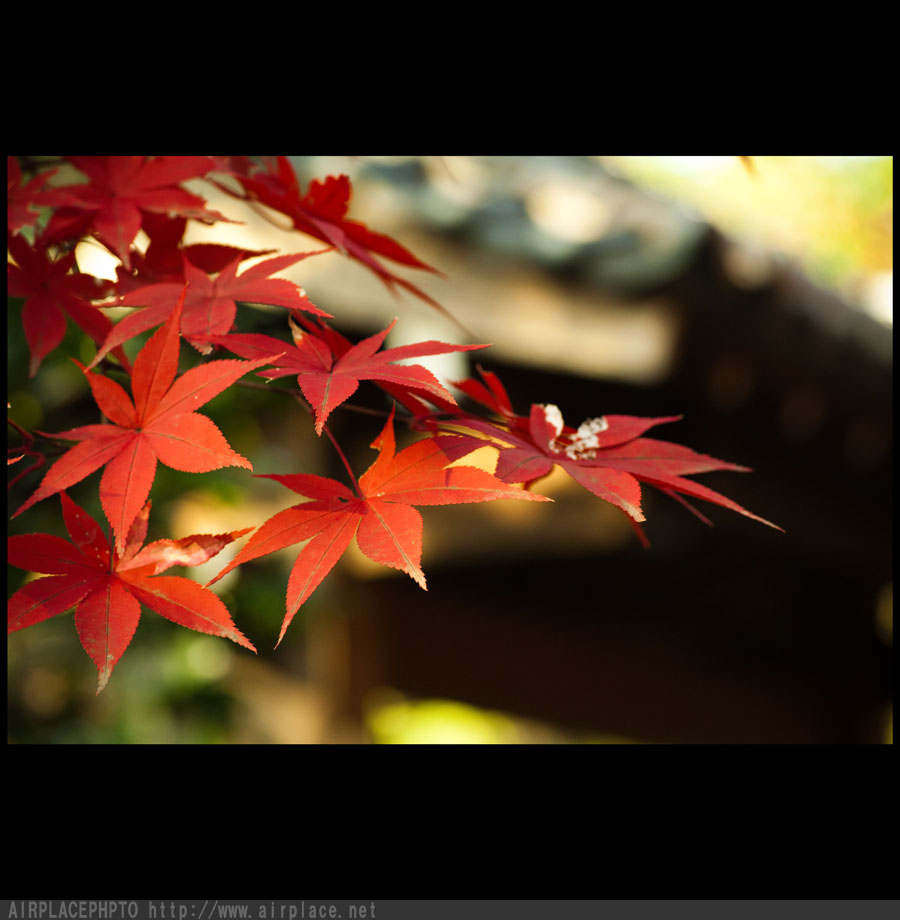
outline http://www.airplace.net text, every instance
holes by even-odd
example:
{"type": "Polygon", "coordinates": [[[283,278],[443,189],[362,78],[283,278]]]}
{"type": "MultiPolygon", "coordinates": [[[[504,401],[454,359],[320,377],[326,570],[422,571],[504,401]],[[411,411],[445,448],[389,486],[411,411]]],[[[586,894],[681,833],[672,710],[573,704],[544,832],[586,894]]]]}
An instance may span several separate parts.
{"type": "Polygon", "coordinates": [[[312,901],[250,901],[244,902],[211,900],[199,901],[150,900],[146,901],[126,900],[115,901],[105,900],[12,900],[0,920],[378,920],[375,901],[350,901],[334,902],[312,901]]]}

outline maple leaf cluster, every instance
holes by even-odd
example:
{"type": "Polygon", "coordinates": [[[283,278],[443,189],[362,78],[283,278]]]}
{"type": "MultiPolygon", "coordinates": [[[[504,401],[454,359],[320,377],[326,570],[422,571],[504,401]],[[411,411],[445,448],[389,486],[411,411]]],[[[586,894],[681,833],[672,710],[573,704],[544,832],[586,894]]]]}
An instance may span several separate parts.
{"type": "Polygon", "coordinates": [[[423,521],[417,507],[510,499],[549,502],[533,488],[557,465],[588,490],[622,510],[641,532],[640,482],[650,484],[685,503],[684,495],[712,502],[774,526],[687,476],[710,471],[746,469],[643,434],[647,429],[677,418],[598,417],[572,429],[553,405],[533,405],[528,416],[518,416],[498,376],[489,372],[455,385],[478,410],[466,410],[432,373],[409,359],[489,347],[428,341],[384,349],[392,325],[354,344],[328,323],[332,316],[311,301],[299,284],[272,275],[314,256],[342,254],[363,264],[391,289],[401,288],[446,313],[436,301],[382,262],[440,274],[395,241],[348,217],[352,185],[346,175],[312,181],[304,193],[286,157],[68,157],[44,172],[23,158],[35,174],[25,181],[18,158],[8,157],[8,291],[24,300],[22,318],[33,378],[47,355],[63,342],[68,317],[97,345],[96,355],[87,367],[78,362],[97,408],[99,421],[52,434],[29,432],[9,463],[31,454],[39,460],[13,481],[44,465],[35,437],[74,442],[48,469],[14,518],[46,498],[59,494],[68,541],[46,533],[10,537],[9,563],[44,577],[26,582],[9,600],[8,626],[10,633],[74,609],[76,629],[98,672],[98,693],[134,636],[141,604],[186,627],[226,638],[255,651],[209,586],[243,563],[303,543],[289,576],[278,644],[296,613],[355,540],[360,551],[375,562],[404,572],[425,589],[422,561],[423,521]],[[303,472],[264,473],[303,499],[264,522],[234,532],[145,542],[157,464],[200,475],[230,466],[253,471],[252,461],[235,452],[212,421],[197,410],[251,372],[267,380],[291,376],[297,387],[287,392],[310,413],[316,434],[329,437],[346,468],[349,484],[303,472]],[[188,221],[233,222],[181,183],[201,179],[235,197],[283,214],[297,232],[326,244],[325,248],[288,253],[242,249],[223,243],[185,244],[188,221]],[[328,427],[328,419],[364,382],[381,388],[392,402],[383,428],[371,444],[379,453],[367,471],[357,478],[328,427]],[[288,338],[234,331],[239,304],[251,302],[285,308],[288,338]],[[252,530],[248,542],[206,587],[184,577],[159,575],[173,565],[197,566],[252,530]],[[75,247],[88,238],[119,259],[115,282],[80,272],[75,247]],[[67,490],[102,469],[98,491],[109,534],[67,495],[67,490]],[[494,473],[459,462],[486,443],[497,449],[494,473]],[[394,430],[397,406],[421,438],[398,452],[394,430]],[[77,169],[87,181],[59,185],[63,165],[77,169]],[[131,360],[124,347],[137,336],[155,330],[131,360]],[[134,310],[114,323],[103,311],[110,305],[134,310]],[[196,363],[179,374],[183,339],[196,363]],[[143,250],[135,244],[140,230],[149,242],[143,250]],[[241,270],[242,262],[267,257],[241,270]]]}
{"type": "MultiPolygon", "coordinates": [[[[688,475],[720,470],[748,472],[750,468],[703,455],[679,444],[641,436],[656,425],[679,421],[680,416],[648,418],[610,414],[584,421],[577,429],[565,425],[558,406],[533,403],[528,416],[516,415],[507,392],[496,374],[480,370],[481,381],[472,379],[456,383],[462,391],[496,415],[494,420],[479,419],[459,412],[449,416],[454,424],[435,437],[446,456],[457,460],[488,444],[498,449],[496,477],[507,483],[523,483],[531,487],[558,465],[578,484],[626,513],[642,543],[649,545],[638,523],[646,520],[641,508],[641,481],[652,485],[679,501],[708,525],[710,521],[680,496],[687,495],[725,507],[781,531],[780,527],[752,513],[714,490],[688,479],[688,475]]],[[[427,427],[442,429],[432,418],[423,418],[427,427]]]]}

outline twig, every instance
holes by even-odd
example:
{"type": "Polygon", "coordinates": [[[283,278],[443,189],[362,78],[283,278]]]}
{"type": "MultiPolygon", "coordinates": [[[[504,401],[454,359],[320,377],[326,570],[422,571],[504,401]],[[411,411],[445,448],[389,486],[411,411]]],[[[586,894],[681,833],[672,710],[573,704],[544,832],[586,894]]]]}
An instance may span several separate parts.
{"type": "Polygon", "coordinates": [[[14,428],[22,437],[25,442],[27,442],[25,446],[28,447],[33,443],[33,436],[16,423],[15,421],[8,417],[8,424],[14,428]]]}
{"type": "MultiPolygon", "coordinates": [[[[297,399],[297,391],[278,387],[274,387],[252,381],[238,380],[235,385],[239,387],[267,392],[279,393],[297,399]]],[[[336,407],[335,410],[342,409],[353,412],[386,419],[391,415],[389,411],[369,408],[345,402],[336,407]]],[[[303,404],[307,411],[312,415],[312,410],[304,400],[303,404]]]]}

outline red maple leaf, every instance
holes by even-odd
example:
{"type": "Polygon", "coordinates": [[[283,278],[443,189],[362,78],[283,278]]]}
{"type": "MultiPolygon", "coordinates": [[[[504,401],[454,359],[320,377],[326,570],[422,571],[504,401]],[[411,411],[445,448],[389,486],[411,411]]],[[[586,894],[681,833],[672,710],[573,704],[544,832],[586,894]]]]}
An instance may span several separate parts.
{"type": "Polygon", "coordinates": [[[486,471],[464,466],[447,468],[449,461],[434,438],[420,440],[396,454],[392,411],[382,432],[371,445],[380,455],[354,485],[355,491],[334,480],[310,474],[266,475],[313,501],[296,505],[273,516],[256,531],[240,554],[208,584],[212,584],[236,566],[298,542],[309,540],[298,556],[290,574],[286,598],[286,613],[279,637],[279,643],[294,615],[337,562],[355,535],[359,549],[374,562],[408,573],[423,589],[427,588],[421,565],[423,521],[414,505],[441,505],[490,501],[503,498],[544,501],[548,498],[507,485],[486,471]]]}
{"type": "Polygon", "coordinates": [[[204,199],[181,188],[178,183],[203,176],[214,167],[210,157],[74,156],[65,158],[88,176],[89,183],[61,186],[39,194],[35,199],[37,203],[59,208],[46,227],[45,236],[48,242],[79,236],[90,231],[130,269],[130,247],[142,225],[143,217],[146,212],[178,215],[211,223],[217,221],[235,222],[207,208],[204,199]]]}
{"type": "Polygon", "coordinates": [[[23,185],[21,183],[21,171],[16,156],[8,156],[8,233],[17,234],[22,228],[33,225],[39,216],[31,207],[35,194],[41,191],[49,180],[59,169],[55,168],[39,173],[23,185]]]}
{"type": "Polygon", "coordinates": [[[269,336],[252,333],[213,337],[209,339],[244,357],[254,358],[280,350],[284,352],[274,367],[258,374],[269,379],[296,374],[299,387],[314,411],[316,432],[320,435],[331,412],[354,393],[362,380],[374,380],[400,399],[407,392],[436,401],[444,408],[456,406],[456,401],[431,372],[420,365],[398,365],[393,362],[419,357],[486,348],[487,344],[457,345],[433,341],[419,342],[378,351],[396,322],[397,318],[384,330],[354,345],[323,322],[314,323],[297,316],[304,328],[289,318],[294,341],[293,347],[269,336]]]}
{"type": "Polygon", "coordinates": [[[83,646],[98,668],[98,693],[106,686],[112,670],[131,641],[139,621],[141,603],[178,624],[208,634],[225,637],[255,652],[254,646],[239,632],[222,600],[206,588],[186,578],[175,576],[156,577],[173,565],[196,566],[215,556],[222,548],[253,528],[215,535],[193,535],[177,540],[159,540],[141,548],[146,537],[150,503],[146,504],[130,529],[122,553],[111,547],[96,521],[61,491],[63,517],[72,542],[44,533],[11,536],[8,540],[8,560],[13,566],[48,576],[27,583],[11,597],[8,606],[8,633],[23,629],[76,607],[75,623],[83,646]]]}
{"type": "Polygon", "coordinates": [[[145,252],[132,251],[130,272],[122,264],[116,267],[117,278],[116,293],[122,295],[151,284],[173,282],[184,286],[184,256],[194,266],[210,274],[220,272],[235,258],[245,259],[274,253],[276,249],[250,250],[219,243],[202,243],[182,245],[188,219],[147,212],[143,216],[142,228],[149,238],[149,244],[145,252]]]}
{"type": "MultiPolygon", "coordinates": [[[[66,314],[99,345],[113,329],[113,323],[90,302],[108,296],[112,283],[84,273],[74,273],[75,261],[74,251],[54,260],[42,242],[33,247],[22,237],[8,234],[8,250],[16,264],[8,263],[8,292],[10,296],[26,298],[22,315],[23,326],[30,353],[29,376],[35,376],[44,358],[62,342],[66,331],[66,314]]],[[[118,349],[115,354],[126,369],[131,367],[122,349],[118,349]]]]}
{"type": "Polygon", "coordinates": [[[142,308],[124,318],[112,329],[90,366],[94,366],[113,348],[168,319],[174,302],[187,284],[180,332],[199,352],[210,353],[215,336],[225,335],[234,325],[238,300],[285,307],[291,310],[302,310],[322,316],[330,316],[310,302],[301,287],[287,279],[269,278],[272,273],[282,270],[308,257],[328,250],[319,251],[278,256],[259,263],[236,275],[237,268],[245,256],[240,252],[223,268],[214,280],[193,265],[187,258],[183,259],[183,280],[175,283],[162,283],[147,285],[118,298],[106,306],[138,306],[142,308]]]}
{"type": "MultiPolygon", "coordinates": [[[[392,238],[372,231],[362,223],[347,218],[351,193],[351,184],[348,175],[328,176],[324,181],[312,180],[306,194],[302,194],[296,175],[287,157],[263,157],[263,171],[251,172],[252,167],[246,158],[217,158],[218,168],[226,170],[239,179],[245,190],[245,199],[258,201],[289,217],[295,229],[328,243],[373,271],[393,293],[394,285],[402,287],[452,319],[447,310],[419,288],[387,269],[374,257],[373,253],[412,268],[428,271],[443,277],[442,273],[422,261],[392,238]]],[[[230,194],[235,194],[230,188],[220,186],[230,194]]]]}
{"type": "Polygon", "coordinates": [[[120,385],[109,378],[85,371],[94,399],[111,424],[85,425],[52,436],[80,442],[57,460],[47,472],[39,487],[13,516],[17,516],[33,504],[71,486],[106,464],[100,487],[101,504],[115,534],[117,549],[121,552],[130,527],[146,501],[152,485],[158,461],[174,469],[189,472],[206,472],[230,465],[253,469],[249,460],[233,451],[212,421],[195,411],[246,373],[267,362],[263,360],[246,362],[234,360],[214,361],[191,369],[176,378],[179,350],[179,329],[183,300],[183,294],[167,323],[150,338],[135,359],[131,382],[134,402],[120,385]]]}
{"type": "Polygon", "coordinates": [[[514,414],[507,394],[496,375],[481,372],[487,386],[471,379],[455,385],[502,417],[499,424],[461,414],[452,421],[452,430],[435,438],[451,459],[459,459],[490,442],[499,452],[495,475],[504,482],[531,484],[550,473],[557,465],[583,487],[627,513],[642,543],[647,541],[637,523],[646,520],[640,506],[640,482],[651,484],[678,500],[708,525],[710,521],[682,498],[681,494],[715,503],[776,529],[783,529],[714,491],[684,476],[719,470],[747,472],[749,468],[708,456],[671,442],[641,437],[645,431],[659,424],[678,421],[681,416],[652,418],[612,415],[586,420],[577,430],[566,425],[557,406],[534,404],[526,418],[514,414]],[[473,436],[459,431],[461,426],[479,433],[473,436]]]}

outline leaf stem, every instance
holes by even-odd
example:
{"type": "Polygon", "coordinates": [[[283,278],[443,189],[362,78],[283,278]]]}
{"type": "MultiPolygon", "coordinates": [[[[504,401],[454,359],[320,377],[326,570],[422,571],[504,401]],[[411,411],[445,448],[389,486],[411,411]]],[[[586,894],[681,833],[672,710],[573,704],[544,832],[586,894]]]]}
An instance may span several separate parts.
{"type": "MultiPolygon", "coordinates": [[[[288,219],[286,223],[279,222],[273,218],[267,210],[260,207],[260,203],[254,198],[248,197],[243,199],[249,206],[252,211],[272,226],[284,232],[289,232],[294,230],[293,222],[288,215],[283,215],[288,219]]],[[[281,215],[282,212],[275,212],[281,215]]]]}
{"type": "MultiPolygon", "coordinates": [[[[359,485],[351,467],[346,457],[329,428],[325,424],[324,429],[337,453],[342,461],[352,484],[356,492],[361,498],[365,498],[360,489],[359,485]]],[[[300,393],[291,391],[281,390],[277,391],[283,392],[292,397],[298,404],[302,406],[309,415],[313,415],[312,408],[302,396],[300,393]]]]}
{"type": "Polygon", "coordinates": [[[362,492],[351,467],[345,455],[327,425],[323,425],[324,430],[342,461],[347,471],[354,489],[361,498],[365,497],[362,492]]]}
{"type": "Polygon", "coordinates": [[[29,456],[33,456],[37,457],[35,463],[18,473],[8,484],[8,490],[13,488],[20,480],[32,472],[41,468],[47,460],[42,454],[37,454],[29,451],[25,453],[29,456]]]}

